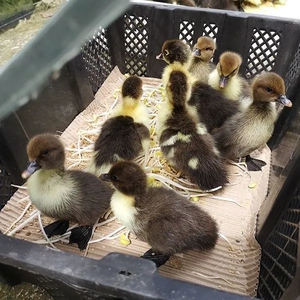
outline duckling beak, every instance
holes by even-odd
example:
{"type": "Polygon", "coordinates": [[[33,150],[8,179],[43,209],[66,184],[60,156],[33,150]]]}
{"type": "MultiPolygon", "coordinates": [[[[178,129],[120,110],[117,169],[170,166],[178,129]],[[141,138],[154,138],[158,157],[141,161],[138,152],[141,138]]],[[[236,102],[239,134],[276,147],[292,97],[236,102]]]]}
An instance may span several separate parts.
{"type": "Polygon", "coordinates": [[[228,80],[228,78],[224,76],[221,76],[219,82],[219,86],[220,88],[224,88],[227,84],[228,80]]]}
{"type": "Polygon", "coordinates": [[[193,55],[196,56],[201,56],[201,50],[197,48],[193,51],[193,55]]]}
{"type": "Polygon", "coordinates": [[[22,178],[26,179],[27,178],[31,175],[37,170],[41,168],[40,167],[36,161],[31,161],[33,162],[30,162],[26,170],[21,174],[22,178]]]}
{"type": "Polygon", "coordinates": [[[281,95],[275,100],[285,106],[290,107],[292,107],[292,103],[285,95],[281,95]]]}
{"type": "Polygon", "coordinates": [[[157,58],[155,59],[162,60],[163,60],[163,54],[161,53],[155,57],[157,58]]]}
{"type": "Polygon", "coordinates": [[[111,182],[109,173],[104,173],[106,174],[101,174],[100,177],[100,179],[107,182],[111,182]]]}

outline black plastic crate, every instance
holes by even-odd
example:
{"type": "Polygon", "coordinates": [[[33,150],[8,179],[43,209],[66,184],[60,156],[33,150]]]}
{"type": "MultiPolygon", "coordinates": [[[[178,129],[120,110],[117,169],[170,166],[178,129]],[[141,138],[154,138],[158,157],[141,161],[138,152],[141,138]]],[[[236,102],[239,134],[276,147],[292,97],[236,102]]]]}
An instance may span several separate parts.
{"type": "MultiPolygon", "coordinates": [[[[273,136],[268,143],[274,155],[279,153],[283,147],[295,152],[292,159],[282,159],[273,164],[272,183],[276,179],[284,177],[279,186],[270,184],[269,196],[274,194],[275,188],[279,190],[274,206],[265,222],[259,226],[258,238],[263,250],[258,296],[264,299],[277,299],[290,293],[287,299],[291,300],[296,299],[296,294],[289,289],[299,281],[299,261],[297,257],[299,242],[299,205],[299,173],[297,168],[300,164],[300,149],[298,120],[300,101],[300,48],[299,21],[233,12],[150,4],[135,4],[120,18],[107,28],[99,28],[90,41],[83,45],[81,54],[87,73],[86,77],[79,60],[68,63],[66,78],[75,78],[75,87],[79,93],[78,102],[82,102],[84,98],[83,85],[88,91],[87,78],[94,93],[97,91],[116,64],[122,72],[142,76],[160,77],[165,63],[157,60],[155,56],[160,53],[163,42],[168,39],[179,38],[186,40],[191,45],[203,34],[215,38],[218,47],[214,57],[215,63],[222,51],[231,50],[240,53],[244,59],[240,71],[246,78],[250,78],[263,71],[275,71],[284,77],[287,88],[287,95],[293,102],[293,108],[283,110],[278,119],[273,136]],[[290,135],[294,136],[296,141],[287,145],[283,141],[290,135]]],[[[56,299],[240,299],[247,298],[199,286],[161,277],[155,271],[153,264],[147,261],[119,254],[113,254],[99,261],[64,253],[0,235],[1,248],[0,253],[0,279],[13,283],[28,281],[41,285],[56,299]]],[[[76,113],[63,124],[53,124],[50,115],[44,121],[44,127],[32,123],[30,114],[22,114],[18,111],[7,118],[21,127],[12,138],[8,133],[8,127],[0,127],[0,134],[4,135],[7,149],[12,151],[12,144],[19,149],[23,148],[28,137],[43,131],[51,122],[53,126],[66,127],[76,113]]],[[[19,169],[23,167],[16,152],[6,151],[5,165],[19,169]]],[[[51,97],[57,96],[61,89],[72,90],[68,85],[58,86],[62,83],[61,77],[54,85],[58,85],[51,97]]],[[[31,102],[22,107],[21,111],[36,110],[40,99],[35,103],[31,102]]],[[[88,101],[83,105],[77,106],[77,113],[83,109],[88,101]]],[[[54,109],[49,103],[48,110],[54,109]]]]}

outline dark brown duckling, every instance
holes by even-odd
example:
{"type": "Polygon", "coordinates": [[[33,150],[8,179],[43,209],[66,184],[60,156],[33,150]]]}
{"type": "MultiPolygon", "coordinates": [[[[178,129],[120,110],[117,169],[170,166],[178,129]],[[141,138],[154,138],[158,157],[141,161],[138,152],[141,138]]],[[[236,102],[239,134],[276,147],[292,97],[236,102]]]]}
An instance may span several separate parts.
{"type": "Polygon", "coordinates": [[[192,7],[195,7],[196,5],[194,1],[195,0],[175,0],[177,1],[173,0],[153,0],[153,2],[170,3],[168,4],[180,5],[192,7]]]}
{"type": "Polygon", "coordinates": [[[214,248],[218,239],[218,227],[216,223],[210,215],[199,207],[174,191],[163,187],[148,187],[146,175],[140,166],[132,162],[119,162],[111,168],[108,174],[102,174],[100,178],[111,182],[116,190],[111,199],[111,208],[118,220],[135,234],[140,239],[148,243],[152,248],[144,257],[155,261],[158,266],[162,265],[171,255],[194,249],[205,251],[210,250],[214,248]],[[155,253],[155,255],[147,255],[150,253],[155,253]]]}
{"type": "Polygon", "coordinates": [[[222,53],[219,59],[219,61],[215,69],[210,73],[209,77],[208,82],[212,87],[220,92],[227,98],[233,100],[239,101],[240,105],[242,109],[246,108],[247,106],[251,104],[251,90],[250,85],[246,79],[239,74],[239,70],[242,63],[242,57],[238,53],[227,51],[222,53]]]}
{"type": "Polygon", "coordinates": [[[89,170],[94,174],[98,176],[104,172],[108,172],[113,164],[120,160],[134,160],[140,153],[148,151],[150,141],[149,120],[147,109],[141,99],[143,93],[142,86],[142,80],[136,76],[129,76],[124,82],[122,86],[122,99],[120,104],[112,113],[112,114],[108,120],[104,122],[99,135],[95,143],[94,148],[95,152],[89,170]]]}
{"type": "Polygon", "coordinates": [[[203,190],[208,190],[224,185],[228,182],[226,169],[222,159],[219,156],[212,137],[208,132],[204,124],[195,120],[193,115],[189,111],[186,105],[187,100],[190,96],[192,87],[189,76],[189,72],[182,66],[177,64],[171,64],[165,68],[163,76],[163,81],[166,87],[166,101],[163,103],[158,115],[158,138],[162,153],[173,167],[188,177],[190,181],[196,184],[203,190]]]}
{"type": "Polygon", "coordinates": [[[216,45],[213,39],[207,36],[203,36],[199,37],[196,44],[194,45],[193,50],[193,59],[189,70],[193,74],[196,79],[202,81],[200,82],[208,83],[208,80],[210,72],[214,69],[214,66],[210,61],[212,58],[216,49],[216,45]]]}
{"type": "MultiPolygon", "coordinates": [[[[208,132],[210,132],[214,129],[220,127],[224,122],[228,118],[236,114],[240,108],[239,104],[226,98],[219,92],[214,89],[209,85],[200,81],[196,81],[193,75],[189,76],[192,83],[192,89],[191,96],[189,97],[187,102],[190,112],[205,124],[208,132]]],[[[180,64],[188,69],[190,67],[192,55],[189,46],[180,40],[169,40],[164,43],[162,48],[161,57],[169,64],[180,64]]]]}
{"type": "Polygon", "coordinates": [[[82,226],[71,230],[70,243],[77,243],[80,250],[85,249],[92,233],[92,227],[104,212],[109,208],[112,189],[93,174],[77,170],[65,170],[64,166],[65,158],[65,153],[63,145],[58,138],[51,134],[41,134],[33,137],[29,142],[27,146],[27,152],[30,163],[26,171],[23,172],[22,177],[27,179],[27,186],[31,201],[42,213],[59,221],[44,227],[48,237],[58,234],[62,234],[68,229],[68,221],[72,221],[77,223],[82,226]]]}
{"type": "Polygon", "coordinates": [[[233,0],[195,0],[195,2],[198,7],[207,8],[217,9],[230,10],[236,11],[239,10],[238,7],[233,0]]]}
{"type": "Polygon", "coordinates": [[[260,160],[255,160],[249,157],[251,152],[263,146],[268,141],[272,134],[277,117],[275,102],[279,102],[285,106],[290,107],[292,106],[292,102],[285,97],[285,85],[282,77],[275,73],[271,72],[267,72],[256,76],[252,83],[252,91],[253,103],[245,110],[227,120],[221,128],[214,135],[218,148],[224,157],[230,159],[234,159],[247,156],[247,161],[248,169],[254,171],[260,170],[264,164],[266,163],[260,160]]]}

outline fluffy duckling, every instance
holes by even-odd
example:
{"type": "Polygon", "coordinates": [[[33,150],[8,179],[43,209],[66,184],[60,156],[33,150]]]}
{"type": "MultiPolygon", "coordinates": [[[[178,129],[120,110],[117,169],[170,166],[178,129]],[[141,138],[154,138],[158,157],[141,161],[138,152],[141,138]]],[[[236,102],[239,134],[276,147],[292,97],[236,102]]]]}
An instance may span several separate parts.
{"type": "Polygon", "coordinates": [[[196,205],[174,191],[163,187],[151,187],[147,186],[147,177],[143,170],[136,164],[132,162],[117,162],[107,174],[102,174],[99,178],[111,182],[116,190],[111,199],[111,208],[117,218],[122,224],[128,228],[140,239],[148,243],[153,248],[142,257],[154,260],[158,267],[164,263],[171,255],[194,249],[205,250],[210,250],[214,248],[218,238],[218,226],[211,216],[196,205]]]}
{"type": "Polygon", "coordinates": [[[194,45],[193,50],[193,58],[192,63],[189,70],[194,75],[196,79],[201,81],[205,83],[208,83],[209,73],[213,70],[214,66],[210,61],[214,54],[216,47],[216,45],[213,39],[209,37],[205,36],[200,36],[202,37],[199,37],[196,44],[194,45]]]}
{"type": "Polygon", "coordinates": [[[221,186],[228,182],[226,170],[215,146],[213,138],[207,131],[205,125],[197,120],[190,114],[186,104],[187,100],[190,96],[192,87],[189,76],[189,72],[182,66],[178,64],[170,64],[165,70],[163,76],[163,81],[166,87],[166,101],[164,102],[158,115],[158,134],[159,144],[164,155],[169,162],[173,167],[187,176],[191,182],[195,183],[202,189],[207,190],[221,186]]]}
{"type": "Polygon", "coordinates": [[[129,76],[124,82],[122,86],[122,100],[119,106],[113,111],[111,116],[103,125],[100,133],[94,145],[94,153],[89,171],[98,176],[104,172],[108,172],[113,164],[120,160],[134,160],[140,153],[148,151],[150,141],[149,124],[149,119],[147,110],[141,99],[143,91],[142,88],[142,80],[136,76],[129,76]]]}
{"type": "MultiPolygon", "coordinates": [[[[195,117],[205,124],[208,132],[211,132],[213,129],[218,128],[223,124],[225,120],[235,114],[239,111],[239,104],[226,98],[219,92],[214,89],[209,85],[200,81],[197,81],[190,73],[189,78],[192,85],[192,92],[187,102],[189,110],[195,117]]],[[[164,59],[169,64],[179,64],[187,69],[190,68],[192,55],[189,46],[181,40],[170,40],[164,42],[159,58],[164,59]]]]}
{"type": "Polygon", "coordinates": [[[175,0],[177,1],[173,0],[153,0],[153,2],[170,3],[168,4],[181,5],[186,6],[195,7],[196,5],[194,1],[195,0],[175,0]]]}
{"type": "Polygon", "coordinates": [[[265,163],[261,161],[253,159],[249,157],[250,153],[264,145],[268,141],[272,134],[274,129],[274,125],[277,117],[275,102],[279,102],[285,106],[290,107],[292,106],[292,102],[285,97],[285,85],[283,80],[278,74],[271,72],[266,72],[255,77],[252,83],[252,87],[253,103],[245,110],[227,120],[214,136],[221,154],[226,158],[233,159],[247,156],[246,162],[249,170],[260,170],[265,163]]]}
{"type": "Polygon", "coordinates": [[[234,0],[195,0],[196,5],[203,8],[221,9],[228,10],[232,10],[237,11],[238,9],[237,5],[235,4],[234,0]]]}
{"type": "Polygon", "coordinates": [[[42,213],[59,221],[45,227],[46,234],[50,237],[53,235],[64,233],[68,227],[68,221],[73,221],[83,226],[71,230],[70,243],[77,243],[80,250],[85,249],[92,233],[92,227],[103,213],[109,208],[112,190],[108,185],[92,174],[77,170],[65,170],[64,166],[65,158],[65,153],[63,145],[58,138],[51,134],[41,134],[33,137],[29,142],[27,146],[27,152],[30,163],[26,171],[23,172],[22,177],[27,179],[27,186],[31,201],[42,213]]]}
{"type": "Polygon", "coordinates": [[[227,98],[233,100],[239,100],[243,108],[247,107],[251,102],[251,90],[248,81],[238,74],[239,70],[242,63],[242,57],[237,53],[228,51],[221,54],[219,61],[215,69],[211,72],[209,76],[208,83],[214,88],[219,91],[227,98]]]}

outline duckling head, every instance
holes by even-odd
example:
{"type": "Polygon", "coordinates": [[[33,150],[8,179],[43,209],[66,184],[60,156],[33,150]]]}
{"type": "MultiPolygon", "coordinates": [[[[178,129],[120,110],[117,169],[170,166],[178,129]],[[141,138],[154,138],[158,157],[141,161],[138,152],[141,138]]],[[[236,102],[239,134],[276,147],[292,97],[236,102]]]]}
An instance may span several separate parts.
{"type": "Polygon", "coordinates": [[[285,92],[285,86],[283,78],[277,74],[273,72],[266,72],[256,76],[253,80],[252,85],[253,97],[253,101],[270,102],[278,102],[288,107],[292,107],[292,102],[286,97],[285,92]]]}
{"type": "Polygon", "coordinates": [[[131,196],[142,196],[146,193],[147,187],[147,177],[143,170],[136,163],[128,161],[121,161],[112,166],[109,172],[100,176],[100,180],[101,179],[112,183],[115,189],[126,195],[131,196]]]}
{"type": "Polygon", "coordinates": [[[137,76],[129,76],[123,83],[121,92],[123,98],[128,97],[130,97],[136,99],[140,99],[143,93],[142,84],[143,86],[142,80],[137,76]]]}
{"type": "Polygon", "coordinates": [[[191,58],[191,51],[189,45],[184,42],[185,41],[179,40],[168,40],[163,43],[161,54],[157,55],[156,58],[165,60],[168,64],[172,64],[176,62],[178,62],[183,65],[184,64],[189,63],[189,62],[191,58]]]}
{"type": "Polygon", "coordinates": [[[193,48],[193,55],[200,58],[201,60],[205,62],[209,62],[213,55],[216,49],[216,45],[213,39],[209,37],[205,36],[201,36],[197,41],[193,48]]]}
{"type": "Polygon", "coordinates": [[[239,73],[239,69],[242,63],[242,59],[240,55],[234,52],[227,51],[227,52],[222,53],[219,59],[219,63],[217,64],[217,68],[219,76],[220,76],[219,85],[220,88],[224,88],[227,84],[229,79],[239,73]]]}
{"type": "Polygon", "coordinates": [[[44,169],[64,169],[65,154],[63,145],[58,138],[51,134],[41,134],[33,137],[29,142],[27,146],[27,152],[30,163],[26,171],[23,172],[22,175],[23,178],[27,178],[37,170],[41,168],[44,169]]]}

